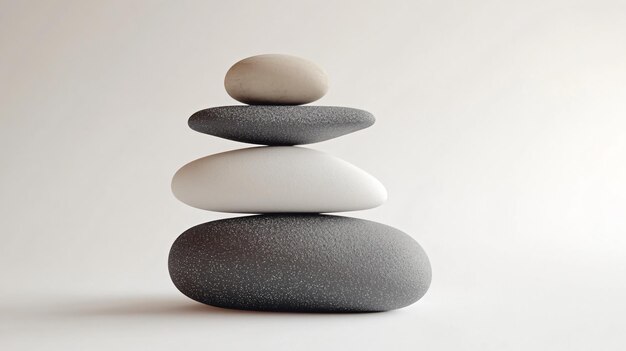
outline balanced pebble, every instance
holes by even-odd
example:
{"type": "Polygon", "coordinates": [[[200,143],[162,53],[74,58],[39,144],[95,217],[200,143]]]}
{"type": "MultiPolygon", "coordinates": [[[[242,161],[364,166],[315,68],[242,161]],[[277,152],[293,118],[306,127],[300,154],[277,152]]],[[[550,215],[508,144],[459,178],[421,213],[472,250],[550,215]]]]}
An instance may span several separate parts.
{"type": "Polygon", "coordinates": [[[174,176],[172,182],[172,191],[179,200],[188,205],[205,210],[236,213],[317,213],[361,210],[380,206],[387,198],[386,189],[377,179],[363,170],[341,159],[326,153],[301,147],[280,146],[241,149],[216,154],[193,161],[182,167],[174,176]]]}
{"type": "Polygon", "coordinates": [[[250,57],[242,60],[231,67],[225,77],[224,83],[227,93],[236,100],[246,104],[257,105],[298,105],[310,103],[319,99],[326,94],[328,87],[328,81],[326,73],[317,65],[305,59],[290,55],[274,54],[267,54],[250,57]]]}
{"type": "Polygon", "coordinates": [[[345,107],[323,106],[240,106],[226,106],[204,109],[193,114],[189,119],[188,123],[190,128],[199,132],[241,142],[265,145],[296,145],[314,143],[335,138],[347,134],[369,127],[375,122],[374,116],[367,111],[345,107]]]}
{"type": "Polygon", "coordinates": [[[431,281],[431,268],[427,255],[418,243],[402,231],[386,225],[361,219],[327,215],[281,214],[240,217],[204,223],[185,231],[173,244],[169,257],[169,270],[172,281],[183,294],[199,302],[220,307],[251,310],[317,312],[360,312],[385,311],[404,307],[418,300],[426,293],[431,281]]]}

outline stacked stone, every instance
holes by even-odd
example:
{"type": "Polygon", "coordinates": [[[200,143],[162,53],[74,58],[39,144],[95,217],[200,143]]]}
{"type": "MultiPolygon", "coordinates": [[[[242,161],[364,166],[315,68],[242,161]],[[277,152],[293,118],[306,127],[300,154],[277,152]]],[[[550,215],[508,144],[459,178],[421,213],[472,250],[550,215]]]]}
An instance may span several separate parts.
{"type": "Polygon", "coordinates": [[[215,107],[199,111],[190,117],[189,126],[196,131],[232,140],[268,146],[241,149],[208,156],[194,161],[182,167],[173,177],[172,190],[177,198],[190,206],[212,211],[260,214],[214,221],[198,225],[184,232],[173,244],[169,258],[169,273],[176,287],[189,298],[210,305],[228,308],[251,310],[316,312],[356,312],[393,310],[412,304],[425,294],[431,282],[431,268],[425,252],[410,236],[390,226],[356,218],[320,214],[367,209],[381,205],[387,198],[386,189],[377,179],[354,165],[328,154],[294,145],[308,144],[330,139],[371,126],[376,119],[368,112],[347,107],[300,106],[317,100],[326,94],[328,86],[325,72],[310,61],[287,55],[259,55],[239,61],[226,73],[225,86],[229,96],[247,105],[215,107]]]}

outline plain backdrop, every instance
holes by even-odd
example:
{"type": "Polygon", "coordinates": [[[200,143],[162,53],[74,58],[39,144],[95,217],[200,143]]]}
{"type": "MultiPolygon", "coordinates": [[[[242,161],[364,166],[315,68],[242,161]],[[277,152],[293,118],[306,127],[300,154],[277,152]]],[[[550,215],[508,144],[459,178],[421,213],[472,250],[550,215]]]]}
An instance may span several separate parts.
{"type": "Polygon", "coordinates": [[[0,2],[0,342],[1,350],[171,350],[175,349],[332,350],[621,350],[625,349],[626,279],[626,2],[598,0],[476,1],[4,1],[0,2]],[[224,92],[223,79],[228,68],[241,58],[262,53],[286,53],[308,58],[323,67],[330,77],[330,92],[316,104],[356,107],[371,111],[378,119],[372,128],[308,147],[332,153],[368,171],[386,185],[390,199],[380,208],[347,214],[388,224],[409,233],[427,250],[433,267],[433,283],[425,298],[407,308],[389,313],[342,315],[238,312],[207,307],[187,299],[174,288],[167,273],[167,252],[177,236],[191,226],[228,215],[197,210],[178,202],[170,192],[171,177],[182,164],[209,154],[249,146],[191,131],[186,119],[198,109],[237,103],[224,92]]]}

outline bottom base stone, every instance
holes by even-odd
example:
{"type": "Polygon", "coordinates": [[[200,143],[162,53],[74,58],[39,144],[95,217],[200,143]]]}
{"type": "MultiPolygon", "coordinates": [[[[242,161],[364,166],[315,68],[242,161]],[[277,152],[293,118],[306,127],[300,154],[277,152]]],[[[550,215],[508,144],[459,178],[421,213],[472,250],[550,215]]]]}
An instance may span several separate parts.
{"type": "Polygon", "coordinates": [[[427,256],[418,243],[406,234],[392,227],[370,221],[347,217],[311,214],[282,214],[249,216],[213,221],[195,226],[181,234],[172,246],[169,257],[169,270],[172,281],[181,292],[192,299],[212,306],[246,310],[304,312],[371,312],[392,310],[412,304],[425,294],[431,282],[431,268],[427,256]]]}

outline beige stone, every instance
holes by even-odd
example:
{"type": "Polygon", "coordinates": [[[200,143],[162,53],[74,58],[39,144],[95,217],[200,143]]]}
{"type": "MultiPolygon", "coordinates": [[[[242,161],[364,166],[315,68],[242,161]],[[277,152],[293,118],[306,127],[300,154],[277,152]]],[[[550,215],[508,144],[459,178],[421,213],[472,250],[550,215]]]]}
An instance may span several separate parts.
{"type": "Polygon", "coordinates": [[[309,103],[317,100],[324,96],[328,89],[328,81],[326,73],[318,66],[310,61],[295,56],[278,54],[267,54],[250,57],[242,60],[231,67],[226,75],[224,83],[226,90],[231,97],[243,103],[255,105],[299,105],[309,103]]]}

